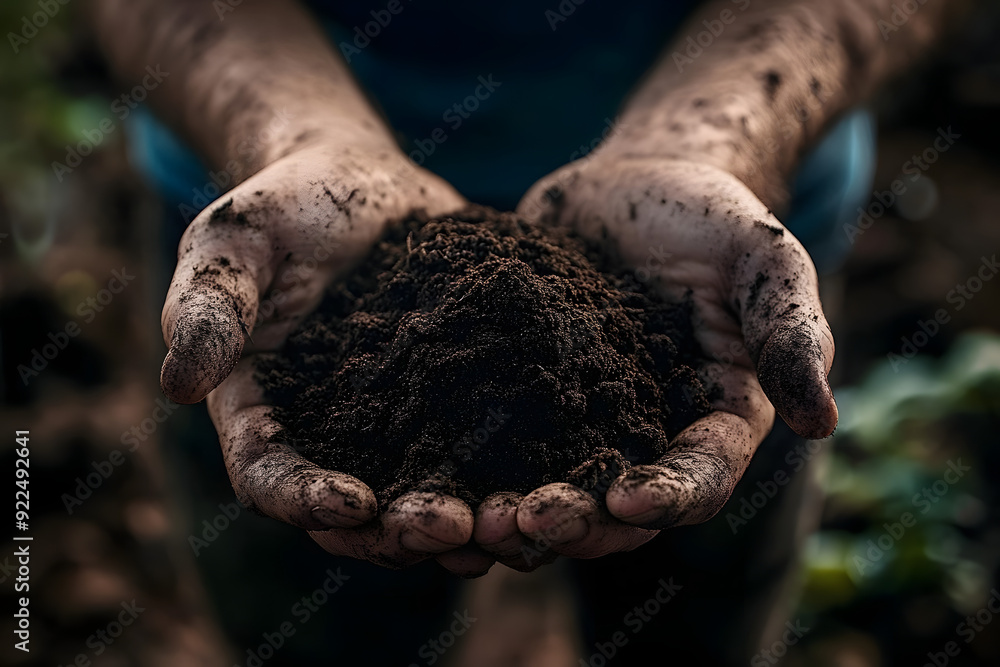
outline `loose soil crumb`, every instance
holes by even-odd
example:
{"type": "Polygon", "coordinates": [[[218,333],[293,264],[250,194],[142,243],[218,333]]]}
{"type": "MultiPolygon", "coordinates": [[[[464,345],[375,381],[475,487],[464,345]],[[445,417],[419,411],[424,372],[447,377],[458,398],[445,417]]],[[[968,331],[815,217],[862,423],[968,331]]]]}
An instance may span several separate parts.
{"type": "Polygon", "coordinates": [[[450,218],[431,219],[421,216],[390,226],[369,257],[346,281],[332,287],[315,313],[304,321],[280,353],[262,360],[257,371],[287,440],[314,463],[358,477],[372,488],[382,508],[407,490],[442,491],[476,506],[489,494],[506,491],[527,493],[549,482],[567,481],[585,489],[601,501],[609,483],[632,464],[652,462],[667,451],[671,438],[709,410],[708,395],[694,372],[701,359],[690,321],[690,304],[668,304],[658,299],[610,252],[559,230],[542,231],[512,215],[472,206],[450,218]]]}

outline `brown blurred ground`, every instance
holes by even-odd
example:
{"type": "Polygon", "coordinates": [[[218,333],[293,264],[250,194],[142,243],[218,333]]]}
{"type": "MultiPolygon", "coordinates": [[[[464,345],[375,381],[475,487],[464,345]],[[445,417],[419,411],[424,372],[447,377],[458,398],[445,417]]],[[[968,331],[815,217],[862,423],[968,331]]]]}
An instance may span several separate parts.
{"type": "MultiPolygon", "coordinates": [[[[188,481],[171,477],[163,463],[163,431],[157,430],[132,453],[121,441],[122,433],[149,418],[156,407],[158,363],[163,351],[157,323],[165,276],[159,206],[129,169],[120,133],[62,183],[52,183],[40,194],[50,215],[31,216],[0,198],[0,276],[0,353],[3,363],[0,433],[32,429],[32,601],[33,653],[29,656],[13,651],[8,641],[0,647],[0,663],[12,665],[66,665],[79,654],[96,657],[88,638],[116,618],[124,601],[147,608],[100,657],[99,665],[232,665],[233,655],[208,605],[187,538],[197,528],[183,500],[169,495],[188,481]],[[79,320],[78,305],[106,284],[113,270],[125,267],[138,275],[27,388],[16,369],[69,320],[79,320]],[[123,451],[124,461],[70,516],[61,498],[116,449],[123,451]],[[11,232],[20,229],[23,243],[11,232]]],[[[924,174],[938,195],[922,219],[907,219],[894,212],[881,218],[859,238],[847,266],[827,285],[838,344],[837,379],[853,384],[914,330],[914,323],[947,306],[947,292],[976,271],[982,257],[1000,251],[1000,131],[1000,52],[989,37],[999,23],[994,18],[977,22],[947,55],[882,97],[877,190],[885,190],[911,155],[928,146],[939,126],[954,125],[963,138],[924,174]]],[[[817,640],[802,653],[789,655],[786,664],[875,665],[897,664],[870,634],[847,629],[817,640]]],[[[1000,283],[990,282],[922,351],[935,356],[946,351],[960,332],[979,327],[1000,331],[1000,283]]],[[[110,87],[82,42],[73,41],[59,57],[60,85],[75,93],[110,87]]],[[[977,639],[975,655],[965,655],[966,664],[997,664],[1000,654],[996,630],[977,639]]],[[[15,547],[5,532],[0,550],[0,609],[15,607],[6,564],[15,547]]],[[[501,637],[524,637],[565,646],[573,643],[523,625],[515,613],[501,637]]],[[[180,422],[206,424],[186,409],[172,417],[171,432],[184,431],[180,422]]],[[[0,448],[0,469],[12,470],[11,447],[0,448]]],[[[533,603],[514,586],[512,609],[533,603]]],[[[6,612],[0,619],[0,634],[9,638],[12,620],[6,612]]],[[[478,599],[503,600],[499,592],[488,588],[478,599]]],[[[546,617],[549,627],[560,628],[558,610],[546,617]]]]}
{"type": "MultiPolygon", "coordinates": [[[[10,666],[72,664],[167,666],[225,664],[228,649],[215,624],[184,538],[188,534],[172,504],[157,431],[125,445],[122,434],[150,419],[161,397],[155,380],[160,344],[156,328],[158,298],[150,284],[159,255],[155,250],[158,210],[127,165],[121,143],[99,152],[46,194],[54,213],[48,220],[12,219],[18,213],[0,209],[0,226],[9,236],[0,243],[0,344],[3,360],[1,430],[10,441],[0,449],[0,468],[13,476],[13,431],[30,429],[30,545],[31,653],[16,651],[7,639],[0,646],[0,663],[10,666]],[[18,367],[31,365],[31,349],[41,350],[73,320],[81,331],[25,385],[18,367]],[[134,277],[99,313],[85,301],[107,285],[115,270],[134,277]],[[115,623],[125,604],[133,610],[123,618],[136,617],[115,639],[115,623]],[[41,246],[37,261],[28,261],[30,245],[41,246]],[[93,490],[80,484],[92,475],[93,490]],[[109,632],[110,645],[96,632],[109,632]]],[[[0,609],[16,608],[10,566],[15,545],[9,528],[0,547],[0,609]]],[[[12,638],[14,618],[3,613],[0,634],[12,638]]]]}

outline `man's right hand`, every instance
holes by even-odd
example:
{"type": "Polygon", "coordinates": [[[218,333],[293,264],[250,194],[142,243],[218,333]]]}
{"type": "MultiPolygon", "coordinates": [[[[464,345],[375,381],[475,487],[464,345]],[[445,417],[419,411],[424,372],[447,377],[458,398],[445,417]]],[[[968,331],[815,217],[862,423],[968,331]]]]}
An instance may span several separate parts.
{"type": "Polygon", "coordinates": [[[370,156],[322,144],[303,147],[275,161],[213,203],[192,222],[181,240],[177,265],[162,314],[163,334],[169,348],[160,377],[165,394],[178,403],[194,403],[208,396],[209,411],[217,429],[230,479],[240,501],[249,508],[310,531],[313,538],[328,551],[398,568],[440,553],[442,563],[459,574],[472,574],[487,570],[493,560],[457,548],[469,542],[473,525],[472,511],[457,498],[430,498],[418,493],[406,494],[377,516],[375,496],[363,482],[343,473],[325,470],[305,460],[290,446],[273,438],[280,429],[254,376],[257,357],[280,350],[287,336],[318,304],[329,283],[361,262],[388,222],[422,208],[434,216],[462,207],[464,199],[443,180],[414,166],[399,152],[370,156]]]}

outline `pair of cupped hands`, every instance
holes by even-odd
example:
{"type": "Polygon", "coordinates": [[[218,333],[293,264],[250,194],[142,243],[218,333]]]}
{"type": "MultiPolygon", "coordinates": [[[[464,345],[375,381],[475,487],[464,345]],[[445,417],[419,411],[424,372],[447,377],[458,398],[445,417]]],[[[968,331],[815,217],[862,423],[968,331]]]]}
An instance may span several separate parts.
{"type": "Polygon", "coordinates": [[[417,492],[405,493],[380,514],[372,490],[355,477],[314,466],[283,440],[255,376],[256,358],[280,349],[287,336],[319,302],[327,285],[360,263],[389,222],[420,208],[435,216],[459,210],[467,202],[442,179],[412,164],[402,153],[369,154],[321,144],[302,147],[268,165],[208,207],[186,230],[161,318],[168,350],[160,380],[167,397],[185,404],[207,399],[230,479],[239,500],[253,510],[302,528],[327,551],[397,569],[432,557],[449,570],[464,577],[484,574],[496,561],[527,572],[561,555],[585,559],[635,549],[666,528],[705,522],[724,506],[778,413],[801,436],[818,439],[832,433],[838,413],[827,379],[834,352],[832,335],[821,308],[815,268],[803,247],[742,182],[722,169],[693,161],[632,156],[602,149],[543,178],[526,193],[517,211],[544,224],[572,226],[582,235],[617,244],[624,259],[670,299],[693,299],[696,335],[705,356],[704,373],[721,390],[712,411],[679,434],[662,460],[632,468],[609,486],[603,506],[582,490],[567,484],[550,484],[525,495],[499,493],[473,508],[458,499],[417,492]]]}

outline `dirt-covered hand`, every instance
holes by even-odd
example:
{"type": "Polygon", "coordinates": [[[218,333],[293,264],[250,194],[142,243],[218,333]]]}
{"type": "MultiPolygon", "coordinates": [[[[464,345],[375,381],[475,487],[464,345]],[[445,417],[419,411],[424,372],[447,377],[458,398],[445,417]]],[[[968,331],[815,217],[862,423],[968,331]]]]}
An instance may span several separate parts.
{"type": "Polygon", "coordinates": [[[807,438],[826,438],[837,425],[837,410],[827,378],[834,356],[833,338],[821,308],[815,269],[804,248],[740,180],[720,169],[694,163],[659,159],[599,156],[572,163],[537,183],[521,202],[520,213],[550,224],[570,225],[592,240],[612,239],[642,280],[649,280],[671,300],[692,299],[696,337],[705,355],[704,380],[722,390],[710,413],[678,434],[665,457],[649,465],[635,466],[611,485],[602,508],[591,496],[567,484],[551,484],[520,499],[489,499],[478,511],[475,539],[503,562],[525,569],[539,565],[545,552],[586,558],[634,548],[652,538],[659,529],[707,521],[723,507],[773,423],[775,409],[796,433],[807,438]]]}
{"type": "MultiPolygon", "coordinates": [[[[322,145],[303,148],[277,160],[211,204],[187,228],[180,245],[178,263],[161,317],[164,337],[169,349],[161,373],[162,390],[174,401],[191,404],[208,396],[208,408],[218,431],[230,479],[239,499],[251,509],[308,530],[319,544],[335,554],[351,556],[398,568],[436,554],[451,552],[471,539],[473,519],[471,510],[457,498],[431,499],[415,492],[401,497],[385,512],[376,516],[375,496],[364,483],[345,474],[324,470],[304,459],[284,441],[255,377],[256,357],[279,349],[287,336],[319,302],[327,284],[362,260],[388,221],[420,208],[439,214],[462,206],[464,201],[450,186],[395,154],[376,156],[353,155],[322,145]]],[[[489,567],[482,557],[469,559],[460,551],[440,558],[461,574],[489,567]]]]}

